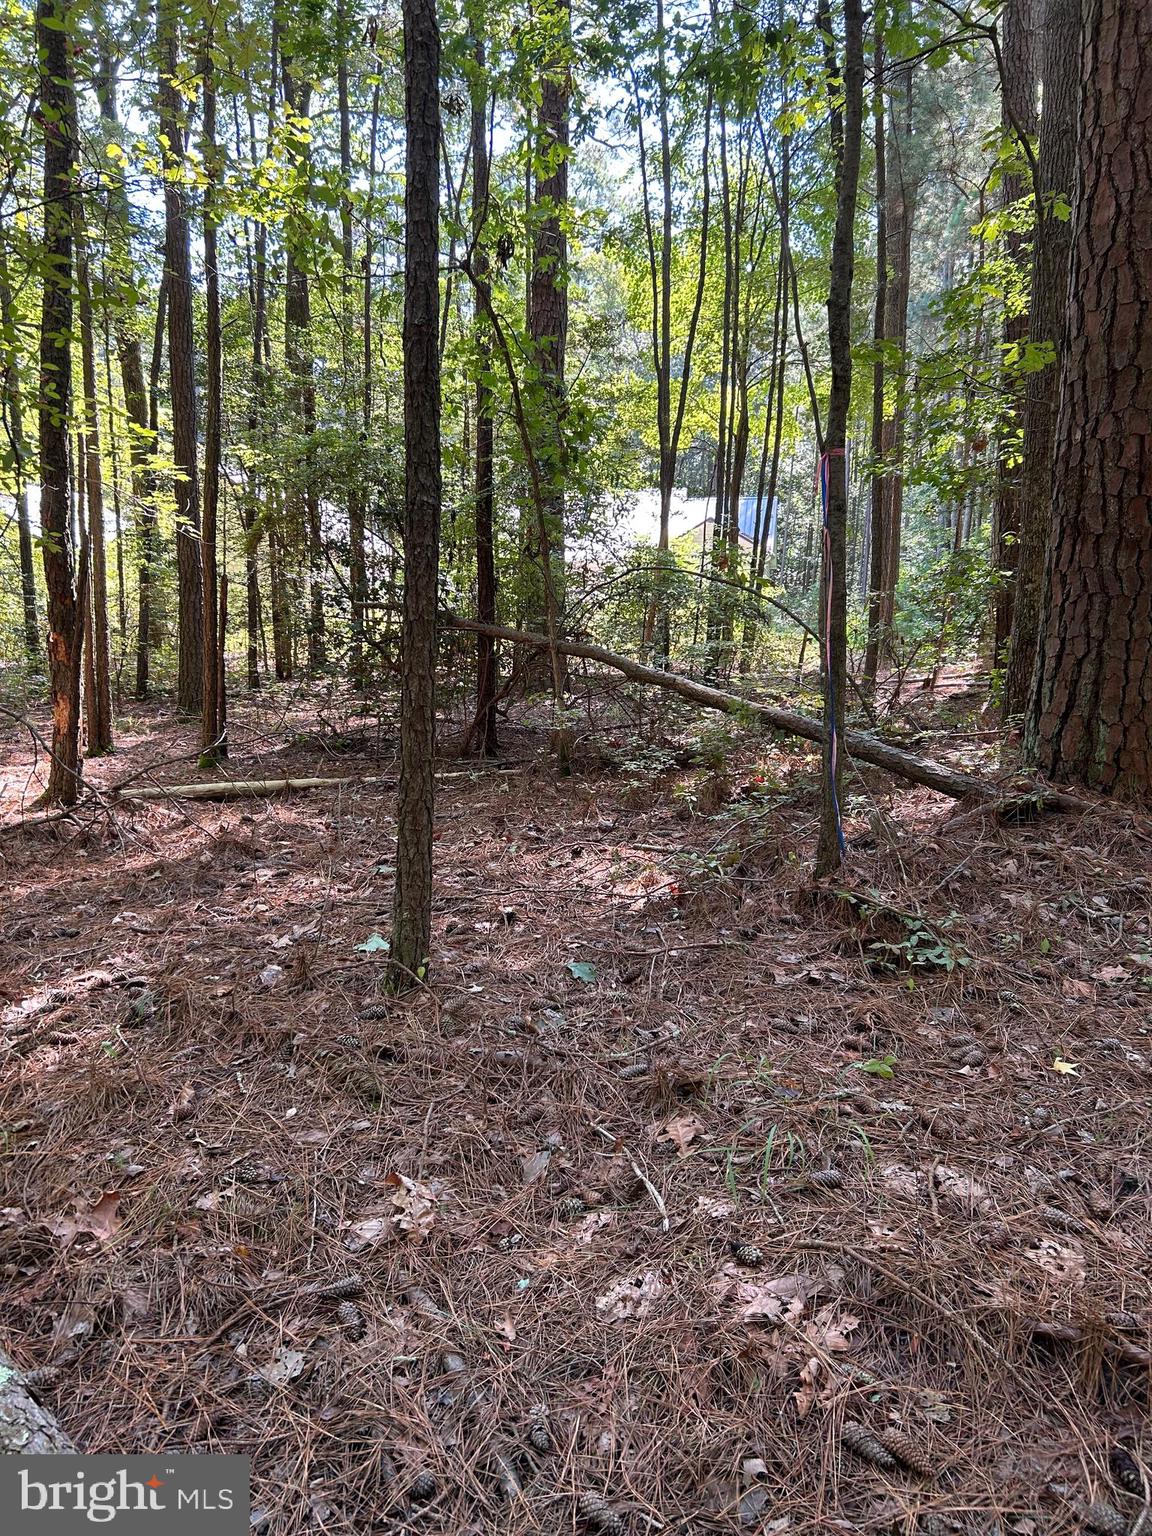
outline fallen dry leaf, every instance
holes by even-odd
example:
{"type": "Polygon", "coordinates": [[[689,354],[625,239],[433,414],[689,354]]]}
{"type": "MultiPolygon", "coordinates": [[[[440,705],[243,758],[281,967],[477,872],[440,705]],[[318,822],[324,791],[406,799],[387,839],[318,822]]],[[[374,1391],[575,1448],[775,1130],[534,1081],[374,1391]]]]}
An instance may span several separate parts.
{"type": "Polygon", "coordinates": [[[677,1156],[682,1158],[689,1155],[691,1143],[700,1135],[704,1128],[704,1121],[698,1116],[688,1111],[671,1117],[665,1123],[657,1139],[670,1141],[676,1146],[677,1156]]]}
{"type": "Polygon", "coordinates": [[[78,1200],[74,1206],[73,1213],[60,1216],[51,1226],[51,1230],[67,1244],[83,1233],[91,1235],[101,1242],[109,1242],[118,1232],[122,1224],[119,1208],[122,1196],[120,1191],[105,1192],[93,1205],[78,1200]]]}
{"type": "Polygon", "coordinates": [[[649,1314],[664,1290],[664,1282],[659,1272],[649,1270],[640,1275],[620,1279],[595,1301],[597,1310],[607,1320],[641,1319],[649,1314]]]}
{"type": "Polygon", "coordinates": [[[1043,1239],[1035,1247],[1025,1250],[1026,1257],[1055,1279],[1074,1284],[1082,1282],[1087,1274],[1084,1253],[1076,1246],[1059,1244],[1050,1239],[1043,1239]]]}

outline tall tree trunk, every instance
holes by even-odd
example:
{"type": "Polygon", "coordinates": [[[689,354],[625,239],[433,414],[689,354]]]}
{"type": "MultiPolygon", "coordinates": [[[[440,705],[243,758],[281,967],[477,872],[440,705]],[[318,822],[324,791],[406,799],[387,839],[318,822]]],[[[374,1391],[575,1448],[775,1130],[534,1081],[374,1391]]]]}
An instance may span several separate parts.
{"type": "Polygon", "coordinates": [[[863,673],[865,687],[874,688],[879,668],[886,573],[887,521],[885,511],[885,476],[882,464],[885,405],[885,367],[883,346],[886,328],[888,275],[886,212],[886,119],[882,81],[884,58],[882,7],[875,10],[874,59],[875,70],[874,111],[876,234],[876,286],[873,336],[876,352],[873,364],[869,554],[867,635],[863,673]]]}
{"type": "Polygon", "coordinates": [[[912,105],[913,79],[911,65],[897,71],[888,113],[885,154],[884,262],[886,269],[884,301],[884,343],[893,363],[891,380],[885,373],[886,401],[880,439],[880,461],[883,467],[878,488],[881,534],[874,625],[879,662],[892,654],[897,591],[901,563],[904,475],[903,462],[907,412],[906,361],[912,239],[918,188],[913,164],[912,105]],[[886,402],[890,384],[895,386],[890,405],[886,402]]]}
{"type": "MultiPolygon", "coordinates": [[[[1003,661],[1012,626],[1022,509],[1022,487],[1020,457],[1023,399],[1015,382],[1001,422],[995,512],[993,528],[993,561],[1003,577],[995,599],[993,659],[998,666],[1003,661]]],[[[1002,114],[1005,133],[1033,138],[1037,127],[1037,53],[1039,0],[1008,0],[1003,13],[1002,74],[1002,114]]],[[[1031,201],[1036,191],[1027,179],[1014,172],[1004,176],[1001,188],[1001,207],[1010,213],[1025,196],[1031,201]]],[[[1002,337],[1005,346],[1020,344],[1029,336],[1029,318],[1026,306],[1007,314],[1002,337]]],[[[1029,241],[1026,232],[1010,229],[1004,242],[1009,262],[1022,271],[1027,260],[1029,241]]]]}
{"type": "Polygon", "coordinates": [[[86,691],[87,755],[101,756],[114,750],[103,480],[96,375],[94,324],[82,201],[78,195],[75,201],[76,226],[75,231],[76,271],[79,305],[82,390],[83,451],[78,454],[78,472],[83,475],[86,498],[89,563],[89,609],[92,624],[88,635],[87,664],[91,685],[86,691]]]}
{"type": "Polygon", "coordinates": [[[1149,258],[1149,231],[1152,227],[1152,117],[1147,108],[1147,81],[1152,75],[1152,9],[1142,0],[1092,0],[1085,25],[1082,65],[1078,189],[1067,323],[1068,345],[1057,420],[1053,512],[1046,606],[1027,746],[1045,774],[1146,803],[1152,799],[1152,450],[1148,403],[1152,395],[1152,262],[1149,258]]]}
{"type": "Polygon", "coordinates": [[[402,991],[424,975],[431,945],[434,785],[436,620],[442,482],[440,429],[439,300],[439,249],[440,43],[435,0],[403,0],[406,148],[405,214],[404,379],[405,490],[400,775],[397,808],[396,876],[391,947],[391,981],[402,991]]]}
{"type": "Polygon", "coordinates": [[[70,463],[68,438],[71,395],[72,272],[77,130],[66,0],[37,0],[36,37],[40,63],[39,92],[43,130],[44,264],[39,352],[40,369],[38,414],[41,542],[47,595],[48,655],[53,717],[52,752],[43,802],[47,804],[74,804],[79,792],[79,696],[83,622],[74,579],[70,463]]]}
{"type": "Polygon", "coordinates": [[[201,717],[201,761],[209,764],[227,756],[227,743],[224,731],[223,664],[224,636],[221,629],[217,542],[222,434],[222,351],[215,181],[218,173],[218,147],[216,141],[216,90],[214,73],[212,24],[208,21],[202,47],[201,64],[203,103],[202,161],[205,178],[203,197],[203,239],[205,286],[205,376],[203,510],[200,547],[203,614],[203,695],[201,717]]]}
{"type": "MultiPolygon", "coordinates": [[[[305,230],[290,228],[287,233],[287,251],[285,299],[285,347],[287,367],[294,382],[294,403],[298,424],[305,440],[303,493],[292,497],[302,503],[307,557],[309,611],[307,635],[309,669],[315,673],[326,666],[326,627],[324,597],[324,557],[318,484],[311,441],[316,431],[316,391],[312,352],[310,278],[299,257],[305,230]]],[[[284,101],[288,114],[299,119],[311,118],[311,84],[299,79],[292,56],[282,53],[281,68],[284,101]]],[[[296,151],[307,170],[311,153],[306,142],[296,151]]]]}
{"type": "Polygon", "coordinates": [[[1043,94],[1039,154],[1039,220],[1034,236],[1029,321],[1030,340],[1053,346],[1054,360],[1026,378],[1018,551],[1011,637],[1005,683],[1004,712],[1017,717],[1027,709],[1037,649],[1052,498],[1052,475],[1059,382],[1066,345],[1067,284],[1073,225],[1059,202],[1072,206],[1076,169],[1080,43],[1082,8],[1079,0],[1047,0],[1044,28],[1043,94]]]}
{"type": "Polygon", "coordinates": [[[23,623],[24,650],[30,663],[38,663],[42,652],[40,637],[33,541],[31,531],[30,502],[31,495],[28,478],[29,454],[24,428],[21,384],[18,369],[19,350],[16,344],[12,293],[0,249],[0,325],[4,338],[3,368],[0,373],[6,412],[6,426],[14,468],[23,623]]]}
{"type": "Polygon", "coordinates": [[[168,285],[168,350],[173,456],[175,479],[177,573],[179,605],[178,708],[189,715],[199,714],[202,705],[203,647],[199,500],[197,458],[197,413],[190,234],[185,190],[180,183],[185,149],[184,110],[179,88],[179,33],[178,0],[158,0],[157,31],[160,48],[160,76],[158,94],[158,129],[163,144],[165,228],[165,267],[168,285]]]}
{"type": "MultiPolygon", "coordinates": [[[[493,392],[488,377],[492,368],[492,349],[487,312],[491,305],[490,263],[484,237],[490,199],[490,171],[487,76],[484,40],[480,34],[479,7],[472,8],[474,75],[471,106],[472,196],[472,267],[476,286],[474,331],[478,370],[475,394],[474,522],[477,580],[477,617],[482,623],[495,624],[497,609],[497,584],[495,562],[493,462],[494,458],[493,392]]],[[[492,756],[498,749],[495,699],[498,681],[497,645],[491,635],[476,634],[476,749],[480,756],[492,756]]]]}
{"type": "MultiPolygon", "coordinates": [[[[568,321],[568,255],[564,224],[568,198],[570,0],[539,0],[534,16],[542,30],[545,53],[534,155],[535,181],[532,214],[534,233],[527,316],[537,382],[531,387],[538,419],[537,456],[544,492],[543,503],[535,506],[536,522],[530,546],[530,568],[534,570],[535,601],[546,621],[541,627],[551,634],[562,629],[565,600],[565,484],[569,467],[565,443],[565,368],[568,321]]],[[[567,682],[566,662],[558,651],[551,652],[552,687],[557,708],[562,708],[567,682]]],[[[567,771],[568,733],[561,728],[555,738],[562,773],[567,771]]]]}
{"type": "Polygon", "coordinates": [[[842,88],[844,105],[833,107],[833,138],[837,151],[837,203],[827,308],[831,381],[827,420],[821,458],[825,489],[825,534],[821,584],[821,633],[825,692],[823,762],[825,783],[816,860],[817,877],[825,877],[837,870],[843,857],[842,807],[844,700],[847,665],[847,583],[846,538],[848,513],[847,428],[852,383],[851,314],[854,265],[853,241],[861,156],[864,77],[863,18],[861,0],[844,0],[844,57],[842,73],[829,56],[829,90],[834,99],[842,88]]]}
{"type": "Polygon", "coordinates": [[[125,345],[123,337],[117,342],[126,410],[132,426],[130,445],[138,544],[137,563],[137,622],[135,696],[142,700],[148,697],[153,616],[152,597],[157,519],[157,475],[154,462],[159,433],[159,388],[167,314],[168,279],[164,274],[159,285],[148,386],[144,382],[139,345],[125,345]]]}

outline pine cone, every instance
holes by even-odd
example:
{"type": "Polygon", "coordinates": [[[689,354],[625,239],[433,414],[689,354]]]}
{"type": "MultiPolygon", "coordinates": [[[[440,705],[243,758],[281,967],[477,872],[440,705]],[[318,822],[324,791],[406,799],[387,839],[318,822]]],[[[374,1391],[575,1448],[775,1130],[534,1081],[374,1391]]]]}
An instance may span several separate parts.
{"type": "Polygon", "coordinates": [[[1140,1332],[1143,1326],[1139,1316],[1127,1311],[1114,1311],[1105,1314],[1105,1320],[1114,1328],[1121,1332],[1140,1332]]]}
{"type": "Polygon", "coordinates": [[[895,1427],[887,1427],[876,1435],[877,1442],[905,1467],[912,1471],[925,1480],[934,1479],[936,1469],[926,1450],[904,1431],[895,1427]]]}
{"type": "Polygon", "coordinates": [[[1112,1505],[1102,1502],[1095,1502],[1083,1508],[1081,1516],[1085,1527],[1101,1536],[1127,1536],[1129,1525],[1128,1519],[1112,1505]]]}
{"type": "Polygon", "coordinates": [[[588,1491],[578,1494],[576,1500],[576,1509],[579,1517],[591,1531],[599,1533],[599,1536],[625,1536],[625,1522],[618,1512],[613,1509],[602,1496],[594,1492],[588,1491]]]}
{"type": "Polygon", "coordinates": [[[751,1243],[733,1242],[731,1246],[734,1257],[739,1264],[752,1268],[760,1267],[765,1261],[764,1253],[759,1247],[751,1243]]]}
{"type": "Polygon", "coordinates": [[[368,1005],[361,1010],[359,1016],[362,1021],[370,1022],[385,1020],[391,1016],[391,1009],[386,1005],[380,1004],[368,1005]]]}
{"type": "Polygon", "coordinates": [[[833,1190],[842,1188],[844,1181],[844,1176],[840,1170],[833,1168],[815,1170],[809,1174],[807,1181],[809,1185],[816,1188],[833,1190]]]}
{"type": "Polygon", "coordinates": [[[565,1198],[558,1202],[556,1209],[556,1216],[562,1221],[570,1221],[583,1214],[587,1208],[583,1198],[574,1195],[565,1198]]]}
{"type": "Polygon", "coordinates": [[[362,1043],[360,1037],[355,1034],[345,1033],[336,1037],[335,1044],[343,1048],[352,1050],[359,1049],[362,1043]]]}
{"type": "Polygon", "coordinates": [[[500,1252],[512,1252],[523,1244],[525,1240],[522,1233],[515,1231],[501,1236],[498,1240],[496,1246],[500,1252]]]}
{"type": "Polygon", "coordinates": [[[34,1395],[39,1395],[51,1387],[61,1375],[61,1368],[56,1365],[46,1365],[27,1370],[22,1373],[22,1378],[25,1385],[34,1395]]]}
{"type": "Polygon", "coordinates": [[[858,1422],[849,1420],[844,1423],[841,1433],[842,1443],[858,1457],[885,1471],[897,1471],[897,1463],[894,1457],[879,1441],[874,1435],[858,1422]]]}
{"type": "Polygon", "coordinates": [[[549,1454],[553,1448],[552,1438],[549,1429],[546,1413],[543,1409],[539,1409],[534,1412],[527,1431],[527,1438],[531,1447],[542,1454],[549,1454]]]}
{"type": "Polygon", "coordinates": [[[303,1294],[326,1300],[342,1300],[356,1298],[364,1293],[365,1286],[362,1277],[356,1274],[351,1274],[330,1282],[316,1284],[305,1288],[303,1294]]]}
{"type": "Polygon", "coordinates": [[[433,1498],[437,1490],[437,1482],[434,1474],[427,1470],[422,1470],[415,1475],[410,1487],[410,1495],[413,1500],[420,1502],[425,1502],[433,1498]]]}
{"type": "Polygon", "coordinates": [[[339,1323],[346,1331],[351,1339],[356,1340],[362,1339],[366,1332],[366,1322],[363,1314],[359,1307],[352,1300],[342,1300],[336,1310],[336,1316],[339,1323]]]}
{"type": "Polygon", "coordinates": [[[1091,1231],[1083,1221],[1058,1207],[1052,1206],[1045,1206],[1041,1214],[1045,1222],[1053,1229],[1062,1232],[1075,1235],[1088,1235],[1091,1231]]]}
{"type": "Polygon", "coordinates": [[[623,1066],[618,1071],[618,1077],[623,1080],[633,1080],[646,1076],[649,1071],[649,1065],[647,1061],[640,1060],[623,1066]]]}
{"type": "Polygon", "coordinates": [[[1113,1447],[1109,1455],[1109,1466],[1113,1480],[1118,1487],[1133,1495],[1142,1496],[1144,1492],[1144,1481],[1139,1465],[1127,1449],[1120,1445],[1113,1447]]]}

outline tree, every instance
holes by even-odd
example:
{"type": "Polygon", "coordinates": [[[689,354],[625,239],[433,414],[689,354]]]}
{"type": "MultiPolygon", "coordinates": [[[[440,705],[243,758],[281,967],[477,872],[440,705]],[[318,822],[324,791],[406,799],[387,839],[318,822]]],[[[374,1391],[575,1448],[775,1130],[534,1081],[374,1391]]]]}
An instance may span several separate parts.
{"type": "Polygon", "coordinates": [[[405,481],[400,773],[397,807],[397,845],[390,974],[392,985],[402,991],[423,975],[430,951],[434,793],[436,620],[442,483],[439,336],[439,253],[440,43],[435,0],[403,0],[406,147],[404,328],[403,334],[405,481]]]}
{"type": "MultiPolygon", "coordinates": [[[[1030,145],[1037,129],[1037,49],[1039,0],[1008,0],[1003,15],[1003,45],[997,56],[1000,62],[1004,134],[1018,142],[1018,157],[1026,160],[1030,174],[1027,180],[1014,168],[1006,172],[1001,182],[1001,202],[1008,219],[1005,246],[1010,276],[1015,276],[1019,287],[1027,264],[1028,234],[1018,226],[1018,204],[1024,196],[1033,199],[1037,190],[1030,184],[1033,166],[1030,145]]],[[[1009,380],[1009,393],[1001,429],[996,504],[993,531],[993,559],[1004,577],[996,593],[993,655],[996,662],[1002,662],[1012,626],[1022,509],[1019,439],[1024,405],[1014,378],[1009,380]]],[[[1005,313],[1003,340],[1006,350],[1021,345],[1029,334],[1029,319],[1026,305],[1010,296],[1005,313]]]]}
{"type": "Polygon", "coordinates": [[[1051,351],[1050,361],[1026,375],[1018,541],[1011,635],[1004,690],[1005,715],[1021,716],[1027,708],[1037,648],[1052,497],[1052,471],[1059,383],[1066,342],[1067,279],[1072,237],[1071,208],[1075,184],[1081,17],[1081,0],[1048,0],[1045,12],[1042,114],[1039,151],[1038,220],[1034,235],[1028,330],[1030,343],[1051,351]]]}
{"type": "Polygon", "coordinates": [[[827,306],[829,347],[832,373],[827,420],[821,455],[824,501],[825,538],[821,582],[821,633],[825,697],[823,759],[825,783],[816,860],[817,877],[827,876],[840,866],[843,849],[841,821],[845,682],[847,673],[847,639],[846,542],[848,511],[847,430],[852,384],[852,293],[854,269],[853,240],[861,157],[864,78],[863,14],[860,0],[844,0],[844,56],[842,76],[834,63],[830,16],[823,18],[830,92],[833,102],[833,138],[837,162],[837,202],[827,306]]]}
{"type": "Polygon", "coordinates": [[[94,757],[114,750],[104,516],[103,465],[97,396],[93,308],[82,199],[75,197],[76,284],[79,300],[82,392],[76,474],[84,476],[84,497],[87,511],[88,587],[85,621],[87,636],[85,694],[87,729],[87,754],[94,757]]]}
{"type": "MultiPolygon", "coordinates": [[[[475,15],[471,24],[476,34],[473,41],[474,70],[471,105],[472,201],[472,269],[477,287],[474,324],[477,359],[475,398],[474,520],[478,619],[494,625],[497,615],[497,583],[495,561],[494,433],[493,390],[489,381],[493,363],[488,314],[492,302],[489,254],[484,240],[491,192],[487,78],[484,41],[475,15]]],[[[498,748],[495,699],[498,679],[497,647],[491,635],[476,634],[476,716],[475,749],[481,757],[494,754],[498,748]]]]}
{"type": "Polygon", "coordinates": [[[169,377],[172,423],[172,454],[175,467],[176,536],[179,608],[178,707],[187,714],[198,714],[202,705],[203,669],[203,618],[201,581],[195,342],[189,218],[183,181],[185,144],[184,109],[180,93],[179,0],[160,0],[157,16],[157,33],[160,46],[160,76],[157,96],[158,128],[163,150],[169,377]]]}
{"type": "Polygon", "coordinates": [[[205,282],[205,381],[203,507],[200,544],[201,564],[203,667],[201,722],[201,756],[210,762],[226,756],[224,662],[217,552],[217,533],[222,435],[222,351],[216,191],[219,151],[216,141],[216,87],[213,54],[213,30],[209,22],[202,45],[204,194],[203,199],[203,239],[205,282]]]}
{"type": "Polygon", "coordinates": [[[1144,802],[1152,798],[1152,426],[1148,417],[1152,385],[1152,127],[1145,88],[1152,68],[1152,9],[1142,0],[1093,0],[1084,28],[1078,185],[1067,323],[1068,347],[1057,422],[1051,545],[1036,689],[1026,743],[1029,754],[1049,776],[1144,802]]]}
{"type": "Polygon", "coordinates": [[[77,592],[70,516],[72,487],[68,437],[71,390],[73,303],[73,242],[76,195],[77,130],[68,11],[65,0],[38,0],[35,23],[40,75],[40,118],[43,132],[44,256],[40,334],[39,428],[40,524],[47,597],[48,655],[53,717],[52,753],[43,800],[47,804],[75,804],[80,780],[79,745],[83,591],[77,592]]]}

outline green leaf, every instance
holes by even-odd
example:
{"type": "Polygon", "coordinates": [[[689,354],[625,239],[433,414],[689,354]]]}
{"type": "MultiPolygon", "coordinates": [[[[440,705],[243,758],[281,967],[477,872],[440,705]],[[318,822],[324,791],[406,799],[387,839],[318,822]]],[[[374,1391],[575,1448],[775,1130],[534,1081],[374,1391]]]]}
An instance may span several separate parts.
{"type": "Polygon", "coordinates": [[[896,1056],[888,1055],[882,1058],[874,1058],[857,1064],[860,1071],[890,1081],[894,1076],[894,1070],[897,1060],[896,1056]]]}
{"type": "Polygon", "coordinates": [[[587,962],[571,961],[567,963],[567,968],[575,979],[590,985],[595,983],[597,979],[597,966],[587,962]]]}
{"type": "Polygon", "coordinates": [[[385,952],[390,951],[390,941],[377,933],[373,933],[363,942],[356,946],[356,951],[368,953],[385,952]]]}

